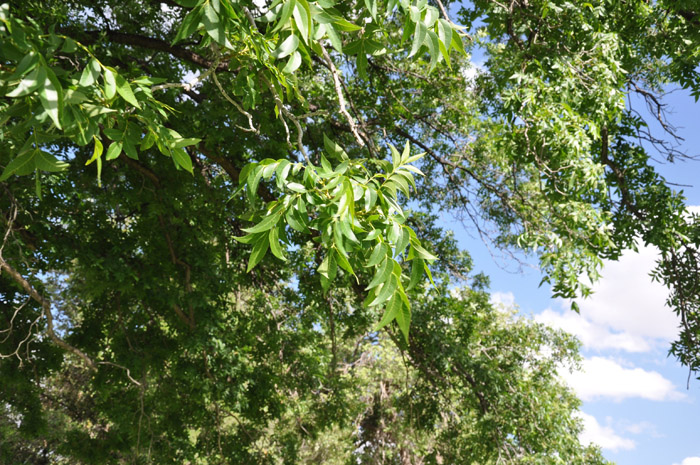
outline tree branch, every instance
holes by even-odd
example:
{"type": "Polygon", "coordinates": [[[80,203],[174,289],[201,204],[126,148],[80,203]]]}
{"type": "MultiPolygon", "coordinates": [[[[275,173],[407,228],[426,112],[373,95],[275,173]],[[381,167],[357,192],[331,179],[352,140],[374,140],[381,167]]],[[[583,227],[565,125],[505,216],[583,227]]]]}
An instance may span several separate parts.
{"type": "Polygon", "coordinates": [[[0,256],[0,270],[3,270],[30,295],[30,297],[42,306],[43,312],[47,322],[47,333],[50,339],[58,346],[82,359],[91,370],[96,370],[95,364],[89,356],[77,348],[69,344],[62,339],[55,333],[53,321],[53,316],[51,312],[51,302],[40,294],[26,279],[0,256]]]}

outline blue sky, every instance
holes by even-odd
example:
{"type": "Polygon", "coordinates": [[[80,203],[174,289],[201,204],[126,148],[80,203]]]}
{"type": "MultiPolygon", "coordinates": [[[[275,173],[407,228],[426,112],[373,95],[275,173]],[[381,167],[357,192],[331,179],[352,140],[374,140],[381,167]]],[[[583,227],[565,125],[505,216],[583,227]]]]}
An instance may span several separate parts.
{"type": "MultiPolygon", "coordinates": [[[[656,251],[651,248],[640,248],[639,252],[626,252],[618,262],[606,263],[601,280],[594,287],[595,293],[592,298],[580,301],[581,315],[574,314],[566,302],[551,299],[549,287],[537,288],[542,276],[536,268],[521,268],[507,258],[494,258],[479,238],[472,237],[460,224],[446,219],[464,248],[470,251],[475,261],[476,271],[483,271],[490,275],[494,300],[518,306],[522,312],[539,321],[573,332],[583,343],[583,372],[561,375],[583,400],[582,417],[585,428],[580,440],[595,442],[602,447],[604,456],[620,465],[700,465],[700,444],[697,420],[700,416],[700,382],[692,375],[687,389],[688,370],[667,355],[670,343],[675,337],[678,319],[665,304],[667,290],[659,284],[652,282],[649,273],[654,266],[656,251]]],[[[672,120],[685,140],[680,148],[689,155],[700,154],[700,106],[686,92],[676,91],[666,96],[672,120]]],[[[680,161],[673,164],[659,164],[658,169],[669,182],[693,186],[682,188],[690,206],[700,206],[700,187],[697,179],[700,172],[700,162],[680,161]]]]}

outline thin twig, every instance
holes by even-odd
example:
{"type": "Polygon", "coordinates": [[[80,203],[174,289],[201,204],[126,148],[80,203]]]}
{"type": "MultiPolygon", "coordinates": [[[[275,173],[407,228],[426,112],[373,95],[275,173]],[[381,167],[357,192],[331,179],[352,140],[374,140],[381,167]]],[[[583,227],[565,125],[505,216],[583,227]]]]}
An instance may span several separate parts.
{"type": "Polygon", "coordinates": [[[343,91],[339,73],[325,47],[319,43],[323,57],[333,78],[335,91],[339,101],[340,111],[348,122],[352,133],[360,147],[363,147],[365,144],[364,140],[361,138],[354,120],[347,110],[345,97],[343,91]]]}
{"type": "Polygon", "coordinates": [[[280,112],[281,119],[284,125],[287,135],[287,143],[291,146],[289,139],[289,132],[288,127],[284,119],[285,116],[290,119],[297,129],[297,145],[307,164],[311,164],[311,160],[309,158],[303,143],[303,131],[300,123],[296,116],[287,109],[279,97],[272,83],[263,75],[261,75],[261,79],[266,83],[280,112]]]}

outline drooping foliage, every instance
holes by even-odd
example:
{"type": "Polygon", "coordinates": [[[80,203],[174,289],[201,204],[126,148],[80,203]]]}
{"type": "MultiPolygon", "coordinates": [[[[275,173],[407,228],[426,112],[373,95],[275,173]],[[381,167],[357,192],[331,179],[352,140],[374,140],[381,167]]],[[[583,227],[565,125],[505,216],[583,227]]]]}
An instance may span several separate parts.
{"type": "Polygon", "coordinates": [[[435,222],[437,209],[458,214],[499,247],[535,253],[556,296],[587,295],[581,274],[595,278],[602,259],[615,257],[641,239],[663,252],[656,276],[672,288],[670,301],[686,325],[672,351],[689,367],[698,368],[697,228],[678,194],[655,172],[643,138],[650,139],[670,157],[679,155],[625,103],[630,92],[646,97],[664,123],[659,95],[670,82],[699,94],[698,6],[683,2],[476,1],[465,5],[405,0],[346,2],[195,0],[128,2],[107,0],[35,1],[0,6],[0,205],[4,235],[0,250],[0,438],[0,460],[22,463],[511,463],[603,463],[598,451],[578,444],[577,401],[556,379],[557,366],[575,361],[576,344],[564,335],[518,319],[489,305],[483,276],[473,273],[471,260],[435,222]],[[478,70],[470,61],[471,52],[486,56],[478,70]]]}

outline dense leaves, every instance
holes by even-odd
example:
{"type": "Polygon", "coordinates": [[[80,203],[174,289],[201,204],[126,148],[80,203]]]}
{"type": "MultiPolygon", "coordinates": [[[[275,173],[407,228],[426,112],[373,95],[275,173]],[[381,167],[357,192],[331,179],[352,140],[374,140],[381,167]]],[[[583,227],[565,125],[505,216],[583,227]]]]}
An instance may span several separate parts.
{"type": "Polygon", "coordinates": [[[347,2],[194,0],[129,2],[107,0],[29,1],[0,7],[0,201],[3,238],[0,247],[0,438],[0,459],[25,463],[602,463],[598,451],[578,444],[577,402],[555,377],[558,367],[575,363],[576,343],[562,335],[490,306],[483,276],[473,273],[470,259],[436,223],[436,211],[454,212],[499,248],[535,253],[556,296],[573,297],[588,294],[582,275],[595,279],[602,259],[615,257],[639,241],[657,246],[663,255],[656,276],[672,288],[670,302],[685,323],[673,352],[692,368],[698,368],[697,266],[698,230],[682,199],[654,170],[645,139],[671,158],[680,155],[625,103],[630,91],[641,95],[664,124],[660,94],[670,82],[699,95],[698,7],[683,2],[476,1],[459,8],[446,2],[396,0],[347,2]],[[471,52],[485,55],[479,71],[469,60],[471,52]]]}

